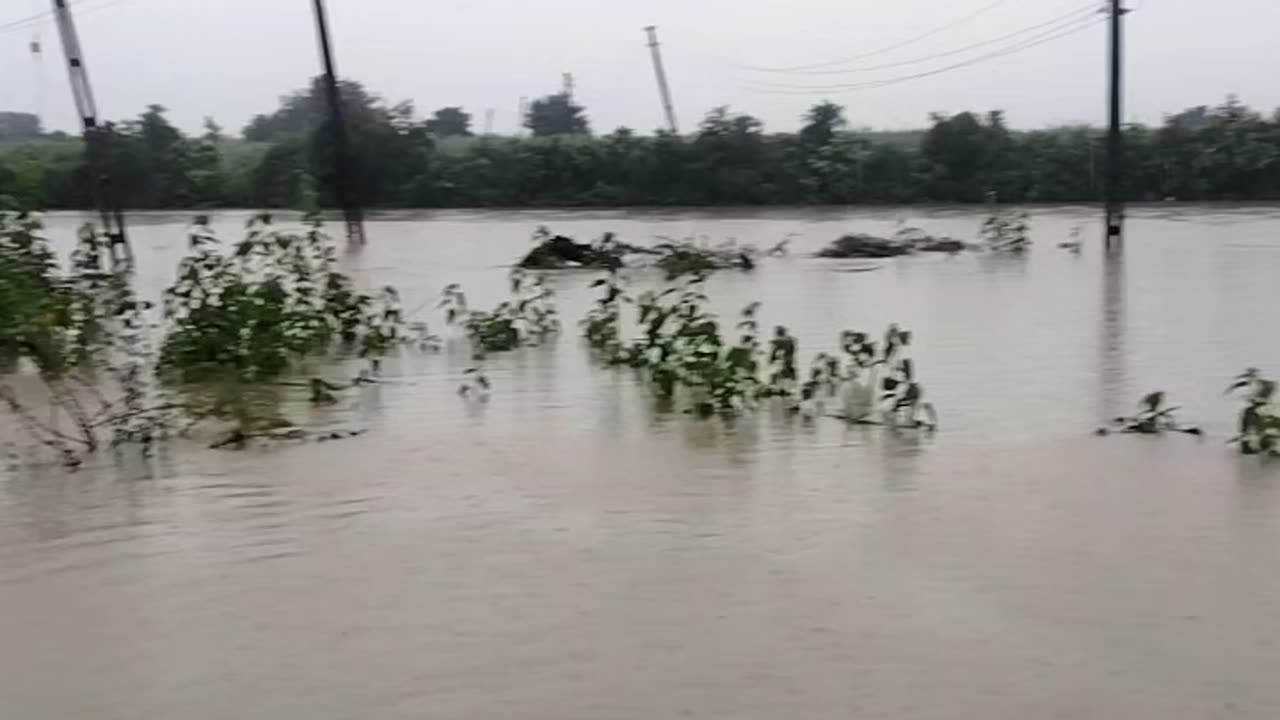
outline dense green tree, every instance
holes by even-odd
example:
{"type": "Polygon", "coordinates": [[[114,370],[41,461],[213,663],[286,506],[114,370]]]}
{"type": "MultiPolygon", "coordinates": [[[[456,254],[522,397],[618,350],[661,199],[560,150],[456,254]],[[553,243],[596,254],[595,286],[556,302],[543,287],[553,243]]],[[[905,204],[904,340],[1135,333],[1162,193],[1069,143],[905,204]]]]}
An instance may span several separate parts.
{"type": "Polygon", "coordinates": [[[424,126],[426,131],[433,136],[438,138],[451,137],[468,137],[473,135],[470,129],[472,117],[460,107],[453,106],[439,109],[434,112],[432,117],[425,122],[424,126]]]}
{"type": "Polygon", "coordinates": [[[206,142],[215,145],[222,142],[225,138],[222,126],[215,121],[212,117],[206,116],[203,121],[203,126],[204,132],[202,139],[206,142]]]}
{"type": "MultiPolygon", "coordinates": [[[[328,103],[323,77],[317,76],[311,82],[308,88],[296,91],[280,98],[280,107],[272,113],[256,115],[243,130],[244,139],[257,142],[270,142],[286,137],[310,133],[322,125],[328,114],[328,103]]],[[[368,92],[361,83],[347,80],[339,81],[339,93],[345,120],[352,123],[367,120],[369,115],[386,114],[380,99],[368,92]]]]}
{"type": "Polygon", "coordinates": [[[822,147],[831,143],[837,135],[847,124],[844,114],[844,107],[825,101],[812,107],[804,116],[805,123],[800,132],[801,139],[811,146],[822,147]]]}
{"type": "MultiPolygon", "coordinates": [[[[692,135],[640,135],[625,127],[598,138],[587,137],[584,113],[561,96],[534,103],[535,138],[459,137],[437,147],[434,139],[466,125],[449,107],[422,122],[409,102],[389,106],[356,83],[343,83],[349,150],[349,184],[357,200],[370,207],[817,204],[940,202],[981,202],[989,191],[1009,202],[1078,202],[1099,200],[1106,157],[1105,133],[1089,126],[1013,131],[999,112],[934,116],[927,131],[849,132],[841,108],[826,102],[811,108],[799,133],[767,133],[758,119],[720,107],[709,112],[692,135]]],[[[292,207],[332,204],[333,146],[326,131],[322,87],[314,82],[310,89],[286,96],[275,112],[257,117],[245,133],[258,142],[224,141],[213,125],[198,137],[188,137],[170,123],[162,106],[150,106],[139,118],[104,125],[103,162],[123,206],[141,208],[217,206],[292,207]]],[[[1132,200],[1235,201],[1280,200],[1280,115],[1262,115],[1231,99],[1218,107],[1199,107],[1168,117],[1159,127],[1126,126],[1125,196],[1132,200]]],[[[46,135],[37,143],[0,143],[0,195],[27,207],[92,207],[95,182],[78,141],[56,142],[46,135]]]]}
{"type": "Polygon", "coordinates": [[[590,133],[588,120],[584,108],[574,103],[571,97],[565,93],[557,93],[533,101],[530,105],[524,121],[524,126],[530,130],[535,137],[547,137],[561,135],[584,135],[590,133]]]}
{"type": "Polygon", "coordinates": [[[40,119],[37,115],[21,112],[12,112],[0,111],[0,140],[23,140],[39,138],[43,135],[40,119]]]}

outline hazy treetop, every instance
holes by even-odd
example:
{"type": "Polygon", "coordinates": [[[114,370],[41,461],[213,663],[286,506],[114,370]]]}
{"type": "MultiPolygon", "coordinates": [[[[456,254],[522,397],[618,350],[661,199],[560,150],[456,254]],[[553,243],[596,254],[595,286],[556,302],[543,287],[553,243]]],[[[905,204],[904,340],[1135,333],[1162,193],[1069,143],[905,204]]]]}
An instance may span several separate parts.
{"type": "MultiPolygon", "coordinates": [[[[866,82],[923,72],[1011,45],[1011,40],[928,62],[844,75],[780,75],[748,71],[741,66],[797,66],[860,55],[925,33],[993,4],[988,0],[905,0],[854,2],[847,0],[653,0],[643,3],[590,0],[328,0],[341,71],[384,97],[411,99],[423,114],[444,106],[459,106],[480,119],[493,107],[495,132],[515,132],[519,102],[558,91],[562,72],[574,72],[577,96],[598,129],[625,125],[646,132],[663,124],[642,27],[658,25],[682,129],[690,130],[709,107],[724,105],[759,116],[771,129],[798,129],[805,110],[824,97],[845,105],[851,126],[922,127],[931,111],[1004,108],[1013,127],[1100,122],[1104,116],[1106,35],[1103,24],[1026,51],[913,82],[856,91],[764,92],[763,85],[811,86],[866,82]]],[[[206,115],[233,129],[277,106],[277,97],[304,85],[318,68],[309,1],[220,0],[216,2],[141,0],[80,0],[81,33],[103,115],[130,117],[152,102],[165,104],[178,126],[197,132],[206,115]]],[[[1272,0],[1130,0],[1128,119],[1151,121],[1190,106],[1218,102],[1230,92],[1259,109],[1280,105],[1280,89],[1270,77],[1280,55],[1272,37],[1280,22],[1280,4],[1272,0]]],[[[0,3],[0,110],[41,111],[46,129],[73,129],[75,120],[55,30],[46,20],[40,32],[44,47],[43,82],[29,51],[30,28],[10,25],[34,13],[29,2],[0,3]]],[[[1006,0],[970,20],[903,47],[850,63],[861,67],[902,63],[1000,37],[1089,6],[1080,0],[1006,0]]]]}

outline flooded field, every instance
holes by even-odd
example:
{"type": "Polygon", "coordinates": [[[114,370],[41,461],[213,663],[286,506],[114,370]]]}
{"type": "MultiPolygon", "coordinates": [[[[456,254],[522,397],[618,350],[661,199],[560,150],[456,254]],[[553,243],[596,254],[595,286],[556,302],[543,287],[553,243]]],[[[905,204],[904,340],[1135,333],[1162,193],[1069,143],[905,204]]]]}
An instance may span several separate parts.
{"type": "MultiPolygon", "coordinates": [[[[934,233],[974,238],[982,217],[957,211],[459,212],[374,216],[368,246],[345,263],[362,282],[399,286],[408,309],[430,302],[448,282],[462,283],[477,308],[504,298],[507,270],[539,223],[584,239],[611,229],[627,241],[702,235],[767,246],[798,232],[791,257],[764,261],[756,273],[716,273],[707,290],[723,315],[759,299],[764,325],[787,324],[800,341],[802,358],[834,348],[838,331],[900,324],[916,332],[914,356],[943,426],[928,438],[767,413],[730,423],[658,412],[631,372],[594,367],[573,326],[594,298],[590,272],[550,275],[567,328],[558,342],[491,358],[492,398],[484,406],[461,401],[454,391],[469,360],[460,344],[387,362],[389,382],[319,411],[298,403],[292,412],[311,423],[370,429],[351,441],[229,452],[176,443],[146,465],[101,460],[73,475],[54,468],[7,468],[0,478],[0,717],[44,720],[424,718],[591,720],[850,718],[1023,720],[1027,718],[1280,718],[1280,468],[1237,457],[1227,446],[1238,407],[1221,390],[1247,365],[1280,372],[1280,210],[1165,206],[1134,210],[1123,263],[1105,264],[1096,241],[1078,257],[1054,247],[1079,223],[1092,238],[1101,227],[1094,209],[1042,209],[1032,214],[1036,245],[1026,258],[961,255],[858,262],[816,260],[807,255],[843,232],[891,233],[899,216],[934,233]],[[1208,436],[1091,438],[1091,429],[1161,388],[1208,436]]],[[[183,250],[185,216],[138,217],[133,230],[144,297],[166,285],[183,250]]],[[[53,216],[50,233],[68,245],[78,217],[53,216]]],[[[225,238],[236,238],[245,214],[218,216],[225,238]]],[[[659,278],[636,272],[637,287],[659,278]]]]}

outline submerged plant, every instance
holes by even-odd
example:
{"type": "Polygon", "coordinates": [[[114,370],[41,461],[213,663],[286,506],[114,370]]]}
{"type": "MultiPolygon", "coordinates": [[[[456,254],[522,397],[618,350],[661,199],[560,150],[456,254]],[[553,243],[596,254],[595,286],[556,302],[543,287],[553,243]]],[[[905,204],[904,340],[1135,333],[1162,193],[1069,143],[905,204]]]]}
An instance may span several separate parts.
{"type": "Polygon", "coordinates": [[[439,306],[445,313],[447,325],[463,327],[471,341],[476,354],[482,357],[490,353],[510,351],[525,345],[537,345],[559,331],[560,323],[553,290],[546,286],[542,279],[517,268],[510,273],[510,299],[501,303],[491,311],[478,311],[470,308],[465,294],[458,284],[449,284],[443,291],[439,306]]]}
{"type": "Polygon", "coordinates": [[[678,395],[686,402],[689,411],[700,415],[739,413],[751,406],[759,394],[760,347],[756,314],[759,306],[756,302],[743,309],[735,329],[739,334],[736,343],[724,339],[717,317],[707,310],[702,275],[691,275],[664,289],[644,292],[634,301],[627,295],[615,271],[591,285],[601,289],[602,295],[582,322],[583,334],[590,347],[608,364],[629,366],[644,372],[656,396],[673,399],[678,395]],[[635,303],[639,335],[628,343],[621,340],[622,305],[635,303]]]}
{"type": "Polygon", "coordinates": [[[933,406],[923,400],[923,389],[914,374],[914,367],[903,351],[911,342],[911,334],[891,325],[879,347],[865,334],[849,331],[841,334],[839,354],[819,353],[810,364],[805,381],[800,383],[797,342],[785,326],[776,326],[767,344],[761,342],[759,330],[759,302],[742,309],[734,329],[737,340],[727,340],[717,317],[706,309],[705,278],[700,275],[689,276],[666,288],[644,292],[636,299],[638,334],[631,342],[621,340],[622,307],[631,302],[615,272],[592,283],[603,292],[582,323],[584,336],[590,346],[608,363],[641,369],[656,395],[665,398],[683,398],[689,411],[700,415],[745,413],[763,399],[780,399],[805,412],[816,414],[822,402],[844,390],[845,415],[848,420],[906,427],[937,427],[933,406]],[[877,370],[881,372],[880,397],[874,400],[877,370]],[[881,411],[879,419],[872,417],[878,406],[881,411]]]}
{"type": "Polygon", "coordinates": [[[621,306],[632,301],[626,293],[616,268],[604,277],[593,282],[591,288],[601,288],[601,295],[581,322],[584,337],[593,351],[597,352],[611,364],[622,362],[623,351],[621,340],[621,306]]]}
{"type": "Polygon", "coordinates": [[[9,387],[0,387],[3,403],[36,441],[56,451],[68,465],[78,464],[80,453],[136,440],[146,447],[163,428],[166,407],[153,403],[150,370],[153,358],[148,336],[150,304],[135,299],[131,284],[131,268],[127,262],[112,262],[112,273],[103,270],[107,242],[89,225],[82,227],[65,275],[44,236],[40,216],[28,213],[0,213],[0,363],[13,371],[21,358],[30,361],[43,385],[51,412],[50,420],[41,420],[9,387]],[[60,428],[59,417],[70,418],[73,429],[60,428]]]}
{"type": "Polygon", "coordinates": [[[1022,253],[1031,246],[1029,216],[1026,211],[997,204],[995,194],[991,192],[988,196],[989,215],[984,222],[980,231],[980,238],[990,251],[1005,253],[1022,253]]]}
{"type": "MultiPolygon", "coordinates": [[[[356,289],[350,279],[336,269],[336,249],[314,218],[302,233],[280,231],[266,214],[250,219],[244,239],[225,250],[206,218],[197,218],[191,230],[187,255],[180,264],[175,282],[165,291],[164,314],[168,331],[159,354],[158,373],[168,383],[185,388],[199,399],[197,415],[232,421],[237,446],[245,439],[276,430],[286,423],[274,412],[250,400],[245,388],[272,382],[289,373],[298,361],[341,351],[367,359],[376,371],[378,360],[403,339],[399,294],[389,286],[372,295],[356,289]]],[[[312,385],[312,401],[327,402],[327,387],[312,385]]]]}
{"type": "Polygon", "coordinates": [[[1201,435],[1202,431],[1198,427],[1180,422],[1177,417],[1177,412],[1181,407],[1168,405],[1166,395],[1162,390],[1146,394],[1139,403],[1137,414],[1131,417],[1117,417],[1112,422],[1112,427],[1099,429],[1098,434],[1105,435],[1114,432],[1136,434],[1158,434],[1166,432],[1177,432],[1194,435],[1201,435]]]}
{"type": "Polygon", "coordinates": [[[1244,454],[1280,455],[1280,410],[1276,403],[1276,382],[1263,377],[1257,368],[1250,368],[1237,377],[1227,393],[1241,393],[1245,404],[1239,419],[1239,434],[1232,440],[1244,454]]]}
{"type": "Polygon", "coordinates": [[[522,346],[534,346],[542,343],[559,331],[560,323],[554,291],[545,285],[541,277],[531,275],[522,269],[516,267],[509,276],[511,297],[488,312],[472,310],[460,285],[451,283],[443,291],[438,307],[444,311],[447,325],[463,328],[470,342],[475,364],[466,371],[464,380],[459,389],[459,395],[470,398],[487,398],[491,387],[482,365],[489,354],[514,350],[522,346]]]}
{"type": "Polygon", "coordinates": [[[689,276],[701,277],[720,269],[737,269],[749,271],[756,267],[757,249],[750,245],[740,244],[734,239],[727,240],[715,246],[711,246],[704,237],[702,243],[690,238],[676,240],[660,236],[661,242],[654,249],[660,255],[655,265],[664,271],[667,280],[672,281],[689,276]]]}
{"type": "Polygon", "coordinates": [[[782,398],[793,397],[797,391],[798,373],[796,364],[797,352],[797,342],[785,326],[776,326],[769,344],[767,364],[768,376],[766,383],[761,389],[761,396],[782,398]]]}
{"type": "Polygon", "coordinates": [[[936,429],[938,422],[935,407],[924,399],[924,388],[917,378],[913,361],[905,354],[912,341],[912,333],[890,324],[880,343],[876,343],[866,332],[844,331],[839,338],[843,363],[837,355],[819,355],[828,365],[822,376],[828,395],[834,395],[837,387],[841,390],[842,409],[839,416],[849,422],[879,424],[902,428],[936,429]]]}

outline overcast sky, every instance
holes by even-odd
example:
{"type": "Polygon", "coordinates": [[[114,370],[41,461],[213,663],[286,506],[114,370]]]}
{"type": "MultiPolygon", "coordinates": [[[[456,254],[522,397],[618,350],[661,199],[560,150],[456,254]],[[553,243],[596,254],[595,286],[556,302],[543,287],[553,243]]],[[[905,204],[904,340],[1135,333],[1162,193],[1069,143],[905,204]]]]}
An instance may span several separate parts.
{"type": "MultiPolygon", "coordinates": [[[[444,105],[462,105],[482,123],[486,107],[495,109],[495,132],[515,130],[519,98],[554,92],[569,71],[597,132],[625,125],[648,132],[661,124],[662,116],[642,26],[658,25],[681,128],[690,129],[711,106],[726,104],[759,117],[773,130],[794,129],[804,108],[825,97],[845,105],[854,124],[883,128],[919,127],[932,111],[1004,109],[1014,127],[1104,121],[1106,25],[1098,24],[1045,44],[914,81],[854,90],[806,90],[810,87],[874,82],[925,73],[1057,32],[1058,24],[961,52],[954,51],[1053,20],[1087,5],[1083,0],[390,0],[328,0],[341,75],[359,80],[389,101],[412,100],[422,114],[444,105]],[[744,67],[797,67],[866,54],[844,66],[864,71],[824,75],[765,73],[744,67]],[[902,43],[944,26],[952,27],[915,42],[902,43]]],[[[237,132],[251,115],[275,108],[278,96],[300,86],[319,69],[309,0],[80,0],[80,31],[102,116],[112,119],[135,115],[149,102],[168,106],[174,123],[193,131],[207,114],[237,132]]],[[[1230,93],[1268,112],[1280,104],[1279,0],[1129,0],[1127,119],[1149,121],[1191,105],[1217,103],[1230,93]]],[[[45,51],[42,63],[29,54],[32,27],[10,24],[48,9],[49,0],[0,0],[0,110],[41,111],[47,128],[72,130],[76,122],[55,28],[48,19],[39,28],[45,51]]]]}

